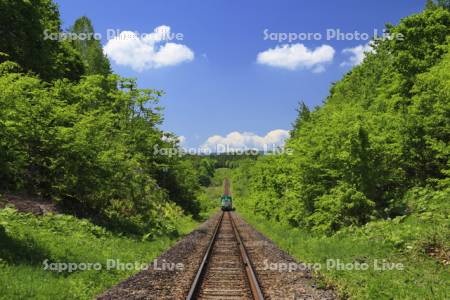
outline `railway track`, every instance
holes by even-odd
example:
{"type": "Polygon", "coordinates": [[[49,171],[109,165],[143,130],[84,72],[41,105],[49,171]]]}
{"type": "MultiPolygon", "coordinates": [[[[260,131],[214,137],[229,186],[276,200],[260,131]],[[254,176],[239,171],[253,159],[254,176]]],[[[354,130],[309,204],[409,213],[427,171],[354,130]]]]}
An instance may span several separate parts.
{"type": "Polygon", "coordinates": [[[263,295],[246,250],[234,221],[232,212],[223,212],[215,227],[212,237],[192,284],[186,300],[197,299],[226,299],[230,300],[245,299],[264,299],[263,295]]]}
{"type": "Polygon", "coordinates": [[[150,268],[139,272],[98,296],[98,300],[147,299],[169,300],[176,299],[222,299],[226,300],[249,299],[315,299],[328,300],[339,299],[331,289],[317,289],[315,281],[310,270],[303,270],[292,272],[268,269],[267,264],[276,263],[283,264],[296,263],[295,259],[280,249],[268,239],[254,229],[236,214],[232,212],[220,212],[208,220],[157,258],[158,261],[165,261],[171,263],[181,263],[185,268],[181,271],[173,271],[150,268]],[[257,271],[257,279],[253,270],[257,271]]]}

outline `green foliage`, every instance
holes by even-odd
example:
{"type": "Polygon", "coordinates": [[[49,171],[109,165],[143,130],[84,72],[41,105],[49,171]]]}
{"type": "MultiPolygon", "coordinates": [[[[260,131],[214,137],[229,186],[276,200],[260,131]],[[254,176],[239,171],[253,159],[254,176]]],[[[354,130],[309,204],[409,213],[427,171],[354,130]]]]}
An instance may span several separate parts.
{"type": "Polygon", "coordinates": [[[195,198],[198,184],[195,172],[189,162],[153,153],[154,146],[173,148],[176,144],[163,140],[164,133],[156,127],[163,120],[157,104],[160,91],[137,89],[134,81],[121,78],[116,75],[103,76],[95,75],[83,77],[78,83],[61,80],[49,85],[35,77],[18,73],[8,73],[0,78],[0,143],[1,189],[24,190],[57,200],[65,207],[81,215],[97,216],[118,228],[141,234],[156,231],[162,226],[167,210],[179,216],[181,211],[174,209],[168,201],[178,203],[187,213],[198,214],[198,205],[195,198]]]}
{"type": "Polygon", "coordinates": [[[215,169],[215,165],[216,161],[210,158],[211,157],[192,155],[194,156],[189,156],[189,159],[193,161],[193,166],[196,171],[197,170],[199,183],[204,187],[206,187],[210,185],[211,181],[211,179],[214,175],[215,169]]]}
{"type": "Polygon", "coordinates": [[[298,116],[286,146],[292,150],[294,154],[259,157],[254,165],[243,165],[232,171],[235,184],[237,210],[254,226],[276,242],[281,247],[306,263],[318,263],[325,267],[328,259],[338,259],[343,263],[368,263],[372,265],[375,260],[402,263],[405,269],[384,271],[373,270],[351,271],[323,268],[319,271],[324,285],[333,285],[341,297],[353,299],[446,299],[448,294],[448,259],[450,232],[449,190],[450,90],[450,37],[450,12],[439,5],[430,5],[424,12],[403,19],[398,26],[388,26],[390,33],[401,33],[406,37],[404,41],[388,40],[374,42],[374,53],[369,53],[362,64],[354,68],[333,86],[323,106],[312,111],[300,103],[298,116]]]}
{"type": "Polygon", "coordinates": [[[410,96],[410,90],[417,74],[424,72],[439,61],[444,53],[447,52],[446,46],[450,32],[450,11],[440,8],[432,10],[425,10],[424,12],[410,16],[402,20],[399,25],[394,27],[388,26],[389,32],[393,34],[402,34],[405,40],[392,39],[380,44],[377,49],[383,50],[389,50],[393,53],[392,62],[395,69],[401,76],[397,77],[399,86],[398,92],[406,96],[410,96]]]}
{"type": "Polygon", "coordinates": [[[235,168],[239,166],[242,160],[247,159],[252,160],[256,160],[258,156],[258,154],[253,153],[250,151],[246,153],[227,153],[211,154],[209,157],[214,160],[214,167],[217,168],[235,168]]]}
{"type": "Polygon", "coordinates": [[[353,225],[363,225],[368,221],[371,215],[374,203],[368,199],[367,199],[365,195],[357,190],[353,187],[346,184],[341,184],[331,190],[329,194],[323,195],[317,199],[317,205],[315,211],[307,220],[312,223],[312,227],[321,232],[331,233],[343,227],[353,225]]]}
{"type": "Polygon", "coordinates": [[[199,216],[201,204],[197,198],[201,183],[206,186],[213,173],[211,161],[202,161],[198,172],[193,160],[165,155],[153,149],[179,150],[176,137],[158,128],[162,121],[161,108],[157,105],[162,91],[137,88],[135,80],[123,78],[111,73],[109,61],[103,54],[100,42],[92,38],[94,30],[90,20],[86,17],[80,17],[70,29],[70,33],[85,34],[88,39],[55,40],[61,32],[59,15],[57,5],[50,0],[14,1],[0,1],[0,23],[3,33],[0,40],[0,190],[23,191],[56,201],[65,209],[79,216],[89,217],[113,229],[151,237],[166,233],[176,233],[171,220],[181,217],[183,213],[199,216]]]}
{"type": "Polygon", "coordinates": [[[298,115],[292,127],[293,127],[290,133],[291,138],[296,138],[302,126],[302,124],[308,121],[310,117],[310,111],[306,104],[302,101],[301,101],[297,110],[298,115]]]}
{"type": "MultiPolygon", "coordinates": [[[[202,187],[202,191],[200,194],[200,202],[202,207],[201,211],[203,212],[202,214],[205,218],[209,217],[212,213],[216,213],[220,206],[220,198],[223,194],[223,182],[225,178],[230,178],[231,174],[230,170],[226,168],[219,168],[215,170],[213,177],[210,180],[210,185],[206,187],[202,187]]],[[[234,194],[233,190],[235,185],[232,185],[232,193],[234,194]]]]}
{"type": "Polygon", "coordinates": [[[246,184],[249,188],[243,206],[268,218],[330,234],[344,227],[353,225],[360,226],[372,219],[385,219],[407,214],[409,208],[403,200],[405,195],[411,188],[427,186],[432,190],[448,184],[450,148],[448,142],[450,138],[450,50],[450,12],[438,5],[433,8],[405,18],[396,26],[388,25],[388,31],[394,35],[403,34],[404,40],[390,39],[374,41],[374,53],[368,53],[363,63],[353,69],[333,85],[323,106],[311,111],[304,104],[300,103],[296,120],[286,145],[293,154],[259,157],[255,166],[241,168],[239,178],[250,177],[246,184]]]}
{"type": "Polygon", "coordinates": [[[111,69],[109,61],[103,53],[102,47],[100,42],[94,38],[94,29],[90,19],[84,16],[76,20],[74,24],[69,31],[80,36],[80,34],[84,34],[87,38],[83,39],[74,39],[70,42],[74,47],[80,54],[82,59],[85,66],[85,75],[92,75],[96,74],[105,75],[111,74],[111,69]]]}
{"type": "MultiPolygon", "coordinates": [[[[46,35],[57,34],[61,32],[61,23],[57,6],[52,0],[35,0],[25,1],[3,0],[0,3],[0,28],[2,28],[2,33],[0,37],[0,52],[8,53],[9,59],[19,64],[26,72],[30,71],[39,74],[41,78],[47,81],[60,78],[68,78],[72,80],[78,80],[84,73],[84,67],[78,53],[72,48],[68,42],[61,42],[54,39],[46,38],[46,35]]],[[[0,62],[5,61],[1,57],[0,62]]]]}

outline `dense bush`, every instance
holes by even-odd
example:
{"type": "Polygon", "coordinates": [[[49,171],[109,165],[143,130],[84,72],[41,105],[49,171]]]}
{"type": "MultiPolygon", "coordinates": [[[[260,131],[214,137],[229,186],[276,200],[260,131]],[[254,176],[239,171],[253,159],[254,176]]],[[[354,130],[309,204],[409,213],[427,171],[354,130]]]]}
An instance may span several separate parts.
{"type": "MultiPolygon", "coordinates": [[[[57,4],[50,0],[35,0],[31,1],[0,1],[1,27],[5,29],[5,34],[0,37],[0,190],[23,191],[56,201],[64,208],[80,216],[88,216],[115,229],[150,235],[175,231],[169,221],[184,214],[199,215],[201,206],[197,198],[201,183],[206,185],[213,172],[208,164],[202,162],[199,170],[194,159],[169,156],[153,150],[167,148],[165,152],[178,152],[178,138],[158,128],[162,121],[161,107],[157,104],[162,91],[137,88],[135,80],[119,77],[111,72],[110,63],[103,53],[100,42],[96,40],[80,41],[47,39],[46,34],[62,34],[57,4]]],[[[91,34],[95,31],[88,17],[80,17],[69,30],[73,33],[91,34]]]]}
{"type": "MultiPolygon", "coordinates": [[[[84,74],[85,70],[83,63],[80,58],[80,53],[73,48],[68,41],[59,42],[58,40],[46,37],[61,33],[61,22],[57,5],[51,0],[32,0],[26,1],[2,0],[0,3],[0,26],[2,33],[0,36],[0,51],[9,54],[10,59],[21,65],[25,71],[33,72],[40,75],[43,80],[50,81],[56,79],[68,78],[72,80],[77,80],[84,74]]],[[[4,60],[0,56],[0,63],[4,60]]]]}
{"type": "MultiPolygon", "coordinates": [[[[121,224],[136,230],[156,226],[170,207],[169,200],[177,202],[189,213],[197,213],[194,203],[198,183],[192,167],[184,162],[153,153],[153,146],[166,147],[177,147],[176,143],[163,138],[166,134],[157,128],[162,119],[157,106],[158,97],[161,93],[157,91],[138,89],[133,80],[124,79],[114,75],[102,76],[98,75],[86,76],[76,83],[61,79],[51,84],[44,83],[36,76],[12,72],[0,76],[0,112],[1,116],[0,141],[1,189],[23,190],[59,201],[66,207],[82,214],[92,214],[107,218],[114,224],[121,224]]],[[[179,210],[170,210],[179,214],[179,210]]]]}
{"type": "Polygon", "coordinates": [[[448,185],[449,164],[450,116],[450,12],[445,8],[431,4],[427,10],[403,19],[397,26],[388,25],[388,31],[393,34],[403,33],[404,40],[387,39],[373,43],[374,52],[367,53],[364,62],[350,71],[338,82],[333,85],[324,105],[311,112],[303,103],[298,110],[299,114],[286,146],[293,150],[293,155],[284,155],[260,157],[254,167],[246,168],[245,173],[250,178],[247,202],[243,204],[252,210],[272,219],[283,221],[295,226],[303,226],[322,232],[330,233],[348,225],[361,225],[372,219],[381,218],[391,218],[408,213],[408,207],[403,199],[406,192],[415,187],[428,186],[433,190],[437,184],[448,185]]]}

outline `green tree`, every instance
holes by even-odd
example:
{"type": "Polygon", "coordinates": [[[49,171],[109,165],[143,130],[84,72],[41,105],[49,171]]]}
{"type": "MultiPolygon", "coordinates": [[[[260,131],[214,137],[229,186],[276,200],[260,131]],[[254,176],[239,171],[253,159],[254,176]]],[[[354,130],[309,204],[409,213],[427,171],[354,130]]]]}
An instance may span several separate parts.
{"type": "Polygon", "coordinates": [[[71,80],[78,80],[84,72],[83,65],[77,52],[73,50],[69,43],[56,40],[51,35],[60,33],[60,20],[57,5],[50,0],[35,0],[25,1],[3,0],[0,3],[0,51],[9,55],[9,60],[16,62],[26,71],[30,71],[38,74],[44,80],[52,80],[60,78],[68,78],[71,80]]]}
{"type": "Polygon", "coordinates": [[[286,145],[293,153],[269,157],[259,157],[253,167],[246,171],[249,177],[248,208],[266,217],[323,232],[330,233],[350,225],[361,225],[373,218],[388,218],[409,213],[404,199],[410,190],[427,186],[438,189],[448,184],[449,167],[450,113],[449,68],[450,12],[441,5],[434,5],[422,12],[402,19],[396,27],[388,24],[387,28],[392,35],[402,34],[403,40],[389,39],[373,41],[374,52],[367,53],[363,63],[356,66],[331,87],[329,95],[323,105],[311,112],[302,102],[299,106],[298,116],[286,145]]]}
{"type": "Polygon", "coordinates": [[[291,131],[291,138],[297,138],[301,127],[303,123],[308,122],[310,115],[310,111],[306,104],[302,101],[301,101],[297,109],[297,118],[293,124],[292,123],[293,128],[291,131]]]}
{"type": "Polygon", "coordinates": [[[100,41],[95,38],[94,34],[95,32],[90,19],[84,16],[77,19],[74,24],[69,31],[75,34],[79,37],[83,36],[79,34],[84,34],[85,38],[78,38],[72,39],[71,43],[74,47],[79,52],[84,63],[87,75],[92,75],[96,74],[107,75],[111,73],[111,69],[109,60],[107,58],[103,53],[102,47],[100,41]]]}

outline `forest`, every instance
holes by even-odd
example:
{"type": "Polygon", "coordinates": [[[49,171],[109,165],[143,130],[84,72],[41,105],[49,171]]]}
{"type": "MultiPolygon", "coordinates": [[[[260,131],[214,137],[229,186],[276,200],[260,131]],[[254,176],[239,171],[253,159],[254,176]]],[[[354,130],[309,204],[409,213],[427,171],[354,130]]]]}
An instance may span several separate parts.
{"type": "Polygon", "coordinates": [[[397,26],[388,25],[387,30],[393,34],[401,34],[406,38],[402,41],[394,39],[379,40],[372,42],[373,52],[368,53],[363,63],[353,69],[331,87],[330,92],[322,106],[311,110],[303,103],[299,104],[297,118],[285,147],[289,147],[293,155],[283,155],[260,157],[255,164],[244,168],[242,177],[246,178],[249,189],[249,202],[244,203],[256,213],[275,220],[286,222],[295,227],[305,227],[322,234],[332,234],[344,227],[363,225],[372,220],[389,219],[409,214],[416,209],[426,209],[441,205],[443,210],[448,208],[450,166],[449,162],[450,118],[450,14],[448,8],[431,3],[422,13],[403,18],[397,26]]]}
{"type": "MultiPolygon", "coordinates": [[[[174,226],[169,222],[182,214],[198,216],[200,209],[196,196],[210,169],[200,160],[166,156],[153,153],[154,146],[167,149],[179,147],[177,137],[161,130],[159,126],[163,121],[162,108],[157,104],[163,92],[158,90],[137,88],[135,79],[121,77],[113,73],[99,41],[94,39],[61,41],[45,38],[44,32],[58,33],[62,31],[57,6],[51,1],[1,1],[1,27],[8,30],[0,38],[1,53],[0,63],[0,190],[14,192],[26,192],[55,202],[66,211],[81,217],[88,217],[111,228],[138,234],[164,233],[174,226]]],[[[68,32],[94,34],[94,27],[88,17],[81,17],[69,28],[68,32]]]]}
{"type": "Polygon", "coordinates": [[[254,212],[278,221],[285,221],[293,226],[304,227],[320,233],[331,234],[345,227],[362,225],[372,220],[392,218],[408,214],[419,201],[424,201],[423,205],[435,205],[424,198],[447,200],[449,195],[450,114],[450,55],[449,51],[450,15],[448,9],[432,5],[422,13],[405,18],[396,26],[387,26],[390,33],[405,35],[404,41],[386,39],[372,42],[373,52],[368,54],[362,64],[354,68],[331,87],[329,95],[322,106],[311,111],[303,102],[299,104],[297,118],[285,147],[289,147],[294,155],[263,156],[254,164],[244,170],[248,181],[250,202],[246,203],[254,212]]]}
{"type": "Polygon", "coordinates": [[[255,162],[244,159],[226,173],[232,180],[238,210],[252,225],[272,239],[285,250],[302,261],[325,264],[328,257],[336,257],[345,262],[370,262],[380,258],[402,263],[406,269],[395,272],[351,272],[327,270],[321,272],[323,279],[322,285],[335,287],[342,298],[359,299],[446,299],[447,290],[450,243],[450,71],[450,15],[448,2],[443,1],[436,3],[428,1],[424,11],[404,18],[396,25],[386,25],[387,32],[405,35],[403,42],[391,38],[372,42],[373,51],[366,54],[364,61],[331,86],[329,94],[321,106],[311,109],[302,102],[298,103],[298,117],[293,123],[290,137],[285,146],[291,149],[291,154],[259,156],[255,162]]]}

